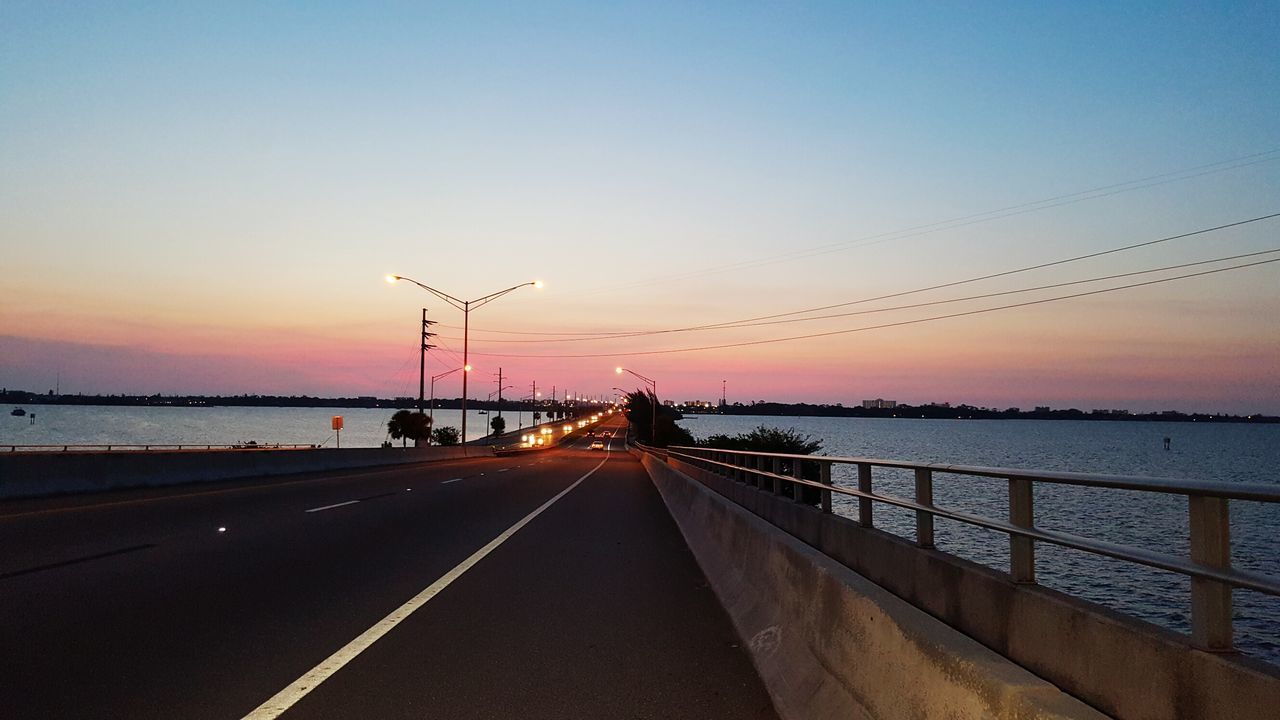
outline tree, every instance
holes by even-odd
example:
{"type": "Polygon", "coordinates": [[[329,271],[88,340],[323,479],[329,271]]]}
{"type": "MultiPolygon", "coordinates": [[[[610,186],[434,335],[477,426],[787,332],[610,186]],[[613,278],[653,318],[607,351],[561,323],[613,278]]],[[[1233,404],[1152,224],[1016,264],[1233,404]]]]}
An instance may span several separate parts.
{"type": "Polygon", "coordinates": [[[636,436],[642,443],[662,447],[673,445],[696,445],[695,440],[686,429],[675,423],[681,417],[674,409],[661,406],[652,392],[637,390],[627,395],[627,406],[625,412],[636,436]],[[654,408],[658,409],[655,423],[652,414],[654,408]],[[651,437],[656,430],[656,437],[651,437]]]}
{"type": "Polygon", "coordinates": [[[460,433],[457,428],[450,426],[443,426],[432,430],[432,439],[437,445],[444,446],[450,446],[459,444],[460,433]]]}
{"type": "Polygon", "coordinates": [[[431,418],[424,413],[401,410],[396,412],[388,423],[388,431],[392,438],[402,440],[402,446],[407,445],[407,440],[412,439],[416,443],[429,437],[431,426],[431,418]]]}
{"type": "Polygon", "coordinates": [[[503,434],[505,432],[506,424],[504,418],[501,416],[495,416],[491,419],[490,423],[493,433],[495,436],[503,434]]]}

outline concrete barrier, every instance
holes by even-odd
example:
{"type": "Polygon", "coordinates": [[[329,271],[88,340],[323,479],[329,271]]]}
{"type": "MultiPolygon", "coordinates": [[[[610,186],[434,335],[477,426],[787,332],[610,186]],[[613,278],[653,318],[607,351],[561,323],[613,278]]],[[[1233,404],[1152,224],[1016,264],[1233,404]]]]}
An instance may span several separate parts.
{"type": "Polygon", "coordinates": [[[783,720],[826,718],[952,718],[1105,718],[1099,712],[728,500],[651,456],[642,453],[642,461],[751,654],[783,720]]]}
{"type": "Polygon", "coordinates": [[[1194,648],[1185,636],[1038,585],[1014,583],[1008,575],[940,551],[922,549],[905,539],[811,507],[671,458],[672,467],[869,580],[1103,712],[1126,720],[1275,719],[1280,705],[1280,669],[1235,653],[1212,654],[1194,648]]]}
{"type": "Polygon", "coordinates": [[[119,488],[155,486],[424,462],[472,457],[493,457],[493,450],[487,447],[442,446],[419,448],[365,448],[343,449],[175,451],[12,453],[0,455],[0,499],[92,492],[119,488]]]}

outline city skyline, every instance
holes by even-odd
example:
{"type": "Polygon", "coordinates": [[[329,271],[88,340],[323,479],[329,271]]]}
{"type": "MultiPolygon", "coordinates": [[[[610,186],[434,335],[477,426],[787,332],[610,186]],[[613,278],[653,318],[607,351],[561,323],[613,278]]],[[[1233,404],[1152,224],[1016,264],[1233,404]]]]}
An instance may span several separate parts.
{"type": "MultiPolygon", "coordinates": [[[[77,393],[416,395],[420,308],[440,325],[427,370],[434,375],[460,366],[462,315],[416,288],[386,285],[385,273],[406,274],[461,298],[541,279],[547,288],[502,299],[470,317],[471,397],[483,398],[499,365],[518,386],[612,388],[619,363],[657,379],[662,398],[718,398],[725,379],[731,396],[782,402],[855,402],[878,396],[916,403],[953,399],[978,405],[1280,414],[1280,275],[1276,263],[1195,275],[1278,258],[1280,220],[1270,219],[986,280],[963,282],[1267,216],[1280,210],[1280,46],[1274,34],[1280,9],[1243,3],[1141,7],[937,8],[854,6],[595,7],[363,9],[320,3],[304,9],[183,6],[131,10],[7,5],[0,13],[0,229],[7,269],[0,279],[0,385],[77,393]],[[1024,303],[1185,275],[1195,277],[1031,305],[1024,303]]],[[[457,374],[436,393],[460,396],[457,374]]]]}

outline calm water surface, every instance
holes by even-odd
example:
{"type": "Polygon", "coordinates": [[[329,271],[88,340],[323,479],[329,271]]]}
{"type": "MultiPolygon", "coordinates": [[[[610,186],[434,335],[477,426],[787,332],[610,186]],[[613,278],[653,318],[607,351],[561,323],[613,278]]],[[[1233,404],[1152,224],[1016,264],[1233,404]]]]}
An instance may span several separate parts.
{"type": "MultiPolygon", "coordinates": [[[[823,440],[821,454],[998,467],[1150,476],[1234,482],[1280,483],[1280,425],[1079,421],[804,418],[692,415],[680,423],[697,437],[747,432],[760,425],[793,429],[823,440]],[[1164,437],[1171,438],[1171,450],[1163,450],[1164,437]]],[[[1035,489],[1036,522],[1039,526],[1185,556],[1189,554],[1187,503],[1184,497],[1149,493],[1042,485],[1035,489]]],[[[1189,632],[1190,582],[1185,577],[1041,543],[1037,547],[1037,573],[1040,583],[1182,632],[1189,632]]],[[[1238,567],[1280,576],[1280,506],[1234,500],[1231,504],[1233,563],[1238,567]]],[[[1237,644],[1246,652],[1280,665],[1280,599],[1245,590],[1234,592],[1237,644]]],[[[1001,519],[1008,518],[1007,481],[938,474],[934,478],[935,504],[1001,519]]],[[[935,532],[938,548],[1007,572],[1008,536],[937,518],[935,532]]],[[[913,539],[914,513],[878,503],[875,509],[876,527],[913,539]]],[[[914,482],[911,472],[876,468],[874,483],[876,490],[913,498],[914,482]]],[[[833,482],[856,488],[856,470],[851,466],[834,466],[833,482]]],[[[856,518],[856,500],[836,495],[834,511],[856,518]]]]}
{"type": "MultiPolygon", "coordinates": [[[[13,417],[8,414],[13,406],[0,406],[0,444],[230,444],[249,440],[273,444],[320,444],[331,448],[335,442],[329,421],[333,415],[342,415],[345,421],[340,441],[343,447],[376,447],[389,438],[385,427],[395,409],[319,408],[159,407],[40,405],[23,406],[37,417],[33,425],[27,417],[13,417]]],[[[483,437],[488,429],[489,415],[468,411],[468,439],[483,437]]],[[[436,409],[434,413],[435,425],[460,428],[461,410],[436,409]]],[[[519,422],[531,424],[530,413],[503,412],[508,429],[516,429],[519,422]]]]}

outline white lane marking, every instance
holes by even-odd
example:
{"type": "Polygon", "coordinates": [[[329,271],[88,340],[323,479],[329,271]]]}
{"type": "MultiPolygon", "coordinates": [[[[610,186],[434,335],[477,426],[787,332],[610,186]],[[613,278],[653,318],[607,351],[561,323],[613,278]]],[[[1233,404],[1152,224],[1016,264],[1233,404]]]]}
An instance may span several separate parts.
{"type": "Polygon", "coordinates": [[[310,509],[303,511],[306,513],[312,513],[336,508],[358,503],[360,500],[353,500],[310,509]]]}
{"type": "Polygon", "coordinates": [[[495,472],[500,473],[505,472],[511,469],[512,468],[500,468],[495,472]]]}
{"type": "Polygon", "coordinates": [[[456,478],[448,480],[442,482],[441,484],[447,484],[457,482],[463,480],[463,478],[456,478]]]}
{"type": "Polygon", "coordinates": [[[274,720],[417,610],[521,529],[596,472],[607,461],[607,457],[568,487],[561,491],[513,525],[394,611],[247,715],[242,720],[274,720]]]}

